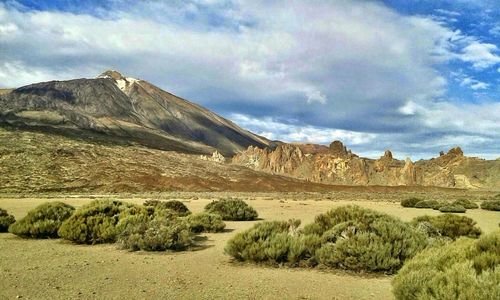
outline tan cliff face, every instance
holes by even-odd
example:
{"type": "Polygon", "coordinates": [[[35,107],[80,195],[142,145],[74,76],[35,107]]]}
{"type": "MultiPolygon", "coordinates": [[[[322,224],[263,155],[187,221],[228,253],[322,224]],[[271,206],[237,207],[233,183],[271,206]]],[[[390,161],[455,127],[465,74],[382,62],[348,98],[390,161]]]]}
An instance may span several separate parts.
{"type": "Polygon", "coordinates": [[[389,149],[377,160],[359,157],[346,148],[340,141],[334,141],[330,146],[328,151],[304,154],[299,144],[282,144],[273,151],[251,147],[233,157],[232,163],[249,167],[256,170],[299,178],[322,183],[356,185],[382,185],[397,186],[401,185],[414,186],[432,186],[466,188],[500,189],[500,161],[487,161],[482,159],[466,157],[458,146],[437,158],[412,162],[410,158],[403,160],[396,160],[389,149]]]}

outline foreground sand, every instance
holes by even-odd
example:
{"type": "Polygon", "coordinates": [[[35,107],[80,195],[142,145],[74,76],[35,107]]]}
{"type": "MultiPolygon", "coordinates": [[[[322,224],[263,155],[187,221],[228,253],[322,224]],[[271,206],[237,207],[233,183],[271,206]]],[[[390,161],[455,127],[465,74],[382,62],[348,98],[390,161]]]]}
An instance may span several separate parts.
{"type": "MultiPolygon", "coordinates": [[[[9,234],[0,234],[0,299],[11,299],[19,296],[25,299],[83,299],[94,298],[117,299],[148,299],[152,298],[177,299],[391,299],[391,275],[362,275],[343,272],[312,269],[271,268],[245,264],[234,263],[223,251],[226,242],[237,232],[252,226],[256,222],[227,222],[227,232],[208,235],[201,249],[195,251],[172,253],[127,252],[110,245],[85,246],[72,244],[61,240],[24,240],[9,234]]],[[[306,223],[311,222],[316,215],[336,206],[348,204],[354,204],[388,213],[409,221],[415,216],[428,214],[435,215],[440,213],[426,209],[403,209],[397,202],[369,201],[356,199],[336,201],[314,199],[302,201],[292,199],[257,196],[247,200],[265,220],[297,218],[306,223]]],[[[30,209],[41,203],[53,199],[15,198],[0,199],[0,206],[20,218],[30,209]]],[[[500,213],[480,210],[468,210],[466,215],[476,220],[483,231],[490,232],[498,228],[500,213]]],[[[183,200],[192,211],[199,212],[211,199],[183,200]]],[[[79,207],[93,200],[88,198],[61,198],[60,200],[79,207]]],[[[141,204],[144,198],[139,197],[128,201],[141,204]]]]}

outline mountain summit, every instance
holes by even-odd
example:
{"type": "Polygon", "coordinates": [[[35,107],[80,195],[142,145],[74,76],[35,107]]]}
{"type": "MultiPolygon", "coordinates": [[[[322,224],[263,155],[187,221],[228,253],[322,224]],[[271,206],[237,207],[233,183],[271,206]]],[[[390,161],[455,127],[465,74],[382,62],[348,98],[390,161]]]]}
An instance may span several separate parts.
{"type": "Polygon", "coordinates": [[[232,155],[250,146],[267,147],[273,142],[243,129],[230,121],[200,106],[165,91],[143,80],[124,76],[117,71],[109,70],[92,79],[77,79],[65,81],[52,81],[33,84],[18,88],[6,94],[0,95],[0,123],[6,123],[11,125],[56,130],[63,133],[96,132],[160,149],[181,151],[192,153],[211,153],[217,150],[225,155],[232,155]]]}

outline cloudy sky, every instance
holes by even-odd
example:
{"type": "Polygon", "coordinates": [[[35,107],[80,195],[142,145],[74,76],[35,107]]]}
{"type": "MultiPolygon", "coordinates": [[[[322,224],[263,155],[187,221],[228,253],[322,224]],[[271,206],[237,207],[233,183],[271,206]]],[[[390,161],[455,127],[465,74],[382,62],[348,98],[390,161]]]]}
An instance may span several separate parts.
{"type": "Polygon", "coordinates": [[[392,149],[396,157],[428,158],[459,144],[466,154],[492,159],[500,156],[500,7],[497,0],[341,0],[319,1],[196,0],[146,1],[124,0],[99,1],[39,0],[0,1],[0,87],[16,87],[39,81],[96,76],[107,69],[115,69],[127,76],[145,79],[168,91],[207,107],[248,129],[272,139],[287,141],[306,141],[327,144],[338,138],[355,152],[370,157],[379,157],[385,149],[392,149]]]}

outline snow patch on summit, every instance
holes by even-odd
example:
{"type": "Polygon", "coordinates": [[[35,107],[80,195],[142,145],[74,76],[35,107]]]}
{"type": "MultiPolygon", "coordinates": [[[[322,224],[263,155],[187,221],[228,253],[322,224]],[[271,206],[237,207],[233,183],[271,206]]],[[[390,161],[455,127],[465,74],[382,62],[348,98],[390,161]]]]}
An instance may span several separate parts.
{"type": "MultiPolygon", "coordinates": [[[[138,79],[133,78],[129,77],[124,77],[126,78],[114,79],[115,83],[118,88],[124,92],[126,92],[128,88],[129,88],[135,83],[139,84],[140,80],[138,79]]],[[[99,78],[108,78],[113,79],[113,78],[109,76],[105,77],[104,76],[99,78]]]]}

